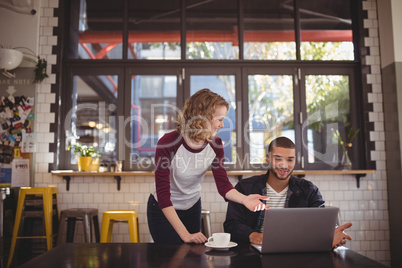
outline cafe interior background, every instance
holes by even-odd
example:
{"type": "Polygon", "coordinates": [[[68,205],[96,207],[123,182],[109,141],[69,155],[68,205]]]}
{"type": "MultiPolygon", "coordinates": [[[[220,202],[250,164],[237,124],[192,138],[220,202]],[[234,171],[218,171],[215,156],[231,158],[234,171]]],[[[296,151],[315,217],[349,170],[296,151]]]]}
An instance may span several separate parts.
{"type": "MultiPolygon", "coordinates": [[[[269,1],[189,0],[147,1],[114,1],[0,0],[0,46],[23,51],[24,59],[18,67],[0,75],[0,90],[2,99],[28,99],[32,121],[29,127],[23,126],[24,140],[15,141],[3,136],[1,142],[9,148],[26,145],[20,157],[29,161],[29,187],[57,186],[59,209],[82,207],[98,208],[100,217],[103,211],[110,209],[137,209],[139,217],[141,242],[151,242],[146,217],[146,201],[153,188],[152,163],[156,141],[160,135],[174,128],[174,116],[186,98],[199,89],[208,87],[225,97],[231,106],[221,134],[225,144],[228,171],[263,170],[264,144],[275,135],[285,135],[294,139],[299,153],[296,169],[306,171],[304,176],[318,186],[328,206],[339,206],[341,222],[354,222],[348,233],[354,238],[346,244],[350,249],[389,266],[402,267],[402,236],[401,195],[401,114],[399,102],[402,93],[402,35],[401,2],[397,0],[329,0],[311,1],[273,0],[269,1]],[[82,176],[75,174],[67,181],[54,170],[77,170],[77,161],[67,145],[75,142],[95,146],[101,156],[99,165],[105,170],[113,169],[116,160],[123,160],[123,171],[145,171],[141,173],[121,176],[120,182],[113,176],[82,176]],[[362,170],[359,174],[330,173],[331,170],[348,169],[339,165],[344,151],[332,131],[336,125],[344,140],[350,127],[359,130],[351,148],[347,148],[353,170],[362,170]],[[47,61],[46,77],[40,82],[33,83],[37,56],[47,61]],[[336,103],[337,116],[317,119],[317,109],[323,111],[332,103],[336,103]],[[327,170],[321,174],[307,171],[327,170]],[[329,158],[323,152],[334,152],[329,158]]],[[[222,231],[227,205],[218,194],[212,176],[207,175],[202,184],[202,208],[210,211],[212,232],[222,231]]],[[[113,242],[129,242],[128,229],[120,225],[113,235],[113,242]]],[[[7,243],[7,205],[4,212],[4,253],[8,252],[7,243]]],[[[2,169],[7,170],[9,162],[4,148],[2,169]]],[[[240,178],[235,171],[229,178],[234,185],[240,178]]],[[[7,191],[5,203],[12,198],[13,189],[7,191]]]]}

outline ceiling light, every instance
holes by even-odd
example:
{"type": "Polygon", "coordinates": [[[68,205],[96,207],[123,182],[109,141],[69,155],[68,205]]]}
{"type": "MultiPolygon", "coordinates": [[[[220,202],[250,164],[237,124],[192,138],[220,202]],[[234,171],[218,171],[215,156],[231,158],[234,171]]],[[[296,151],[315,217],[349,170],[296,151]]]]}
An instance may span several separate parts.
{"type": "Polygon", "coordinates": [[[167,122],[167,116],[161,115],[157,115],[155,121],[155,123],[161,123],[159,124],[167,122]]]}

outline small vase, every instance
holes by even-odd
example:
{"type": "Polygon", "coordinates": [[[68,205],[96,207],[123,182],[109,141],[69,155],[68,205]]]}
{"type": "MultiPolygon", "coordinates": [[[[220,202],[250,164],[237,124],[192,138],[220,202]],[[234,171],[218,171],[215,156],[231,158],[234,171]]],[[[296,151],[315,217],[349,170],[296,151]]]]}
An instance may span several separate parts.
{"type": "Polygon", "coordinates": [[[90,157],[84,156],[86,157],[77,157],[78,171],[90,171],[91,164],[92,158],[92,157],[88,156],[90,157]]]}
{"type": "Polygon", "coordinates": [[[97,158],[92,158],[91,166],[90,167],[90,171],[94,171],[98,172],[99,170],[99,166],[100,162],[99,164],[100,161],[99,160],[101,159],[97,158]]]}
{"type": "Polygon", "coordinates": [[[352,163],[349,157],[348,152],[349,151],[344,151],[343,154],[340,167],[341,170],[352,170],[352,163]]]}

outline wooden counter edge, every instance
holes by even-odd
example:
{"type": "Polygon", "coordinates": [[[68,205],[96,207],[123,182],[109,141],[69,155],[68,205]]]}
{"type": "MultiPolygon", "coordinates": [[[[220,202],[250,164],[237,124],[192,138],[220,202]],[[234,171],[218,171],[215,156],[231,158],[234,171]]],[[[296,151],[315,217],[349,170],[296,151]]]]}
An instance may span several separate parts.
{"type": "MultiPolygon", "coordinates": [[[[51,172],[51,174],[57,176],[79,176],[83,177],[94,176],[154,176],[154,172],[150,171],[134,171],[112,172],[83,172],[68,170],[56,170],[51,172]]],[[[371,174],[376,172],[376,170],[294,170],[292,174],[296,176],[301,175],[342,175],[371,174]]],[[[265,174],[267,170],[232,170],[227,172],[228,176],[251,176],[265,174]]],[[[211,176],[213,172],[209,171],[205,174],[208,176],[211,176]]]]}

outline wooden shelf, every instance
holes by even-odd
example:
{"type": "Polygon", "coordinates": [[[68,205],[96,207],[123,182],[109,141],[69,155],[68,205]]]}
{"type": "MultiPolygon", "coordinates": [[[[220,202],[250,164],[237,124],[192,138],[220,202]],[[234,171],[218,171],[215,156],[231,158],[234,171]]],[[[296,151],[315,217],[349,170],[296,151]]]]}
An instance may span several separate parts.
{"type": "Polygon", "coordinates": [[[100,176],[104,176],[102,177],[109,176],[154,176],[154,172],[150,171],[133,171],[113,172],[109,172],[83,171],[62,170],[55,170],[57,171],[52,171],[50,172],[54,175],[61,176],[77,176],[81,177],[100,176]]]}
{"type": "MultiPolygon", "coordinates": [[[[63,177],[64,180],[66,180],[66,188],[69,192],[69,188],[71,177],[95,177],[104,177],[108,176],[109,177],[113,176],[117,182],[117,189],[120,190],[121,177],[130,176],[154,176],[154,172],[150,171],[134,171],[112,172],[83,172],[68,170],[58,170],[50,172],[54,175],[63,177]]],[[[357,188],[361,187],[360,186],[360,178],[364,177],[368,174],[375,173],[375,170],[294,170],[292,174],[299,177],[303,177],[307,175],[355,175],[356,179],[357,188]]],[[[242,176],[248,177],[252,177],[250,176],[265,174],[267,170],[232,170],[227,172],[227,176],[237,176],[240,181],[244,177],[242,176]]],[[[206,174],[206,176],[211,176],[213,172],[209,171],[206,174]]]]}

